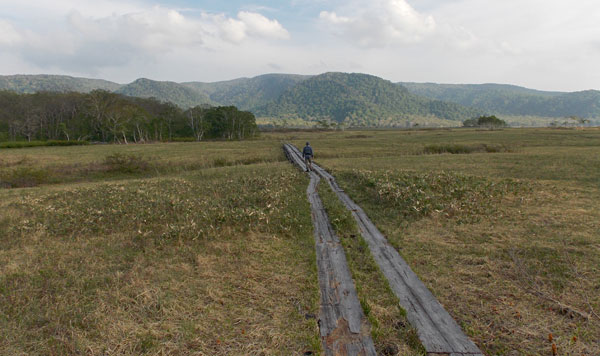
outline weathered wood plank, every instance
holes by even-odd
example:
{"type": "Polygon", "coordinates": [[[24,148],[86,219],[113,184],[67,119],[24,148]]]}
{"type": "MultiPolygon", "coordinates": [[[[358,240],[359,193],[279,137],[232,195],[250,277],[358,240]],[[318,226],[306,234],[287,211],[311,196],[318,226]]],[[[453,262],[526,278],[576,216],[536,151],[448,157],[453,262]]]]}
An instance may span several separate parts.
{"type": "MultiPolygon", "coordinates": [[[[362,235],[368,245],[375,260],[388,280],[391,287],[398,298],[402,307],[406,310],[408,319],[417,330],[421,342],[429,354],[456,355],[484,355],[479,349],[464,333],[455,321],[447,312],[393,247],[370,220],[366,214],[339,186],[332,175],[317,165],[313,163],[313,170],[326,180],[346,207],[357,221],[362,235]]],[[[295,162],[302,161],[300,151],[292,145],[286,145],[289,158],[295,162]]]]}
{"type": "MultiPolygon", "coordinates": [[[[347,262],[343,248],[330,223],[318,193],[317,187],[321,177],[311,171],[307,193],[311,208],[316,248],[319,286],[321,294],[319,327],[322,343],[326,355],[354,355],[377,356],[370,334],[370,328],[359,301],[347,262]]],[[[303,170],[307,169],[302,159],[296,155],[290,153],[291,148],[286,148],[286,154],[291,161],[303,170]]]]}

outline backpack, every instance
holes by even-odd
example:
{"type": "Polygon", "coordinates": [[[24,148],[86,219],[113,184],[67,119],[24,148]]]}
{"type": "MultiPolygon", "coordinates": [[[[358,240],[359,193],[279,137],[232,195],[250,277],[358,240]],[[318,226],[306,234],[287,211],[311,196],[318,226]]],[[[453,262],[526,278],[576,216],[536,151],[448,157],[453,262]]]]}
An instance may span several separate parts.
{"type": "Polygon", "coordinates": [[[313,152],[311,147],[309,146],[305,146],[303,150],[303,155],[306,156],[313,156],[313,152]]]}

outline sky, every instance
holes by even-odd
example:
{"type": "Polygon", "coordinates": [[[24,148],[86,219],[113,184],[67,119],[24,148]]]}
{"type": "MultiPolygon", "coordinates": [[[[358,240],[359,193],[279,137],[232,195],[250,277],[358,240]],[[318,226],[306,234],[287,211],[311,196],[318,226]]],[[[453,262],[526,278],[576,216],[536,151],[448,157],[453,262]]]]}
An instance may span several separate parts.
{"type": "Polygon", "coordinates": [[[141,77],[157,80],[210,82],[271,73],[316,74],[333,71],[369,73],[394,82],[479,83],[506,83],[542,90],[575,91],[600,88],[600,0],[306,0],[205,1],[173,0],[154,1],[146,0],[0,0],[0,75],[25,74],[61,74],[127,83],[141,77]]]}

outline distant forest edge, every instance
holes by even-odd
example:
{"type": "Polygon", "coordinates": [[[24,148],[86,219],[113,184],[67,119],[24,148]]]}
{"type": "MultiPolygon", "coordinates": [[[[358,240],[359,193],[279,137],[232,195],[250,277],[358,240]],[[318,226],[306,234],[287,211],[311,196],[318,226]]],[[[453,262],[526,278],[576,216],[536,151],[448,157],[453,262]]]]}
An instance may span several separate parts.
{"type": "Polygon", "coordinates": [[[76,93],[43,92],[32,94],[19,94],[8,91],[0,91],[0,141],[45,141],[53,145],[61,145],[63,141],[93,141],[121,143],[159,141],[190,139],[198,141],[205,139],[215,139],[238,140],[252,137],[258,134],[255,116],[250,112],[238,110],[235,106],[212,107],[208,105],[196,106],[185,110],[169,102],[162,102],[156,99],[131,97],[103,90],[95,90],[88,93],[76,93]]]}
{"type": "Polygon", "coordinates": [[[475,107],[490,113],[509,116],[534,116],[552,118],[562,118],[574,116],[587,119],[600,119],[600,91],[590,90],[569,93],[565,92],[550,92],[533,90],[511,85],[491,84],[469,85],[418,83],[398,83],[408,89],[413,94],[454,103],[470,107],[475,107]]]}
{"type": "Polygon", "coordinates": [[[123,85],[102,80],[50,75],[28,75],[0,76],[0,90],[8,90],[19,93],[33,93],[45,91],[66,93],[71,92],[89,93],[97,89],[139,98],[154,98],[158,101],[172,103],[183,110],[198,106],[233,106],[256,115],[258,124],[266,126],[303,127],[321,126],[336,127],[401,127],[424,126],[460,126],[463,121],[486,115],[497,115],[511,125],[520,126],[543,126],[568,124],[568,117],[585,118],[588,124],[600,125],[600,92],[593,90],[572,93],[539,91],[510,85],[489,84],[473,85],[460,85],[417,83],[395,83],[370,75],[354,73],[326,73],[314,76],[271,74],[212,83],[192,82],[180,83],[139,79],[129,84],[123,85]]]}

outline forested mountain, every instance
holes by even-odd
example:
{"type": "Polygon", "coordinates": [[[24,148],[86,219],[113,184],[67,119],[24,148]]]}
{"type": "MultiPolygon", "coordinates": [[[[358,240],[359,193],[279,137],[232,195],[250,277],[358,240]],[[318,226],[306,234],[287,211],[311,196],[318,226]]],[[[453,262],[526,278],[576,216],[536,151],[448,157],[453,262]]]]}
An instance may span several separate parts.
{"type": "Polygon", "coordinates": [[[345,122],[352,125],[372,125],[374,120],[383,120],[389,123],[405,121],[418,117],[433,117],[449,120],[463,120],[478,115],[479,111],[459,105],[425,98],[412,94],[405,88],[374,76],[363,74],[326,73],[305,80],[290,88],[274,101],[260,108],[254,109],[257,116],[292,118],[298,117],[315,120],[326,118],[339,122],[345,122]]]}
{"type": "Polygon", "coordinates": [[[207,94],[212,101],[225,105],[234,105],[240,109],[247,110],[263,106],[272,101],[277,99],[283,92],[291,88],[301,82],[311,77],[309,76],[282,74],[267,74],[251,78],[243,78],[232,80],[212,83],[190,82],[182,84],[191,88],[198,90],[207,94]]]}
{"type": "Polygon", "coordinates": [[[86,93],[98,89],[110,91],[116,91],[121,85],[110,81],[95,79],[80,78],[58,75],[12,75],[10,76],[0,76],[0,90],[8,90],[20,93],[33,93],[42,91],[63,92],[68,92],[72,91],[86,93]]]}
{"type": "Polygon", "coordinates": [[[571,93],[538,91],[516,86],[495,84],[465,85],[422,83],[399,83],[413,93],[434,99],[452,102],[486,111],[494,114],[551,117],[562,118],[574,115],[585,118],[600,118],[600,91],[591,90],[571,93]]]}
{"type": "Polygon", "coordinates": [[[243,110],[248,110],[263,118],[275,118],[284,125],[291,120],[329,120],[354,125],[376,126],[399,125],[415,123],[450,124],[447,120],[460,121],[482,114],[491,114],[517,117],[512,122],[517,123],[525,117],[565,118],[571,116],[594,119],[600,118],[600,92],[593,90],[571,93],[538,91],[516,86],[495,84],[463,85],[420,83],[393,83],[374,76],[363,74],[327,73],[316,76],[309,76],[282,74],[271,74],[212,83],[194,82],[179,83],[139,79],[126,85],[100,80],[51,75],[26,75],[0,76],[0,89],[21,93],[32,93],[44,91],[59,92],[88,92],[99,89],[131,96],[147,98],[154,97],[160,101],[173,103],[183,109],[205,104],[218,105],[233,105],[243,110]]]}
{"type": "Polygon", "coordinates": [[[218,104],[210,100],[207,94],[189,87],[174,82],[162,81],[157,81],[141,78],[116,90],[117,93],[129,96],[148,98],[152,97],[163,101],[167,101],[175,104],[183,108],[187,108],[205,104],[218,104]]]}

